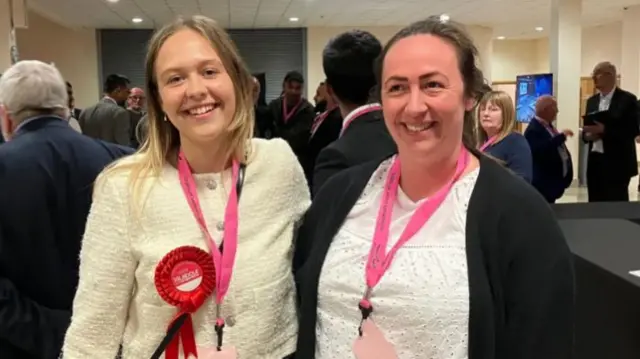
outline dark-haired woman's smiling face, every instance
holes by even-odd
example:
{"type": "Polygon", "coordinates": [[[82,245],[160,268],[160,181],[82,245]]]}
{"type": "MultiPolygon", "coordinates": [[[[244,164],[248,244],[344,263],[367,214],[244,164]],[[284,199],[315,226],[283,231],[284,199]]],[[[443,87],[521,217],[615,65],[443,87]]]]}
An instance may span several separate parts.
{"type": "Polygon", "coordinates": [[[459,69],[459,63],[456,50],[452,45],[436,36],[420,34],[407,37],[396,42],[389,50],[384,58],[381,85],[381,93],[384,116],[387,127],[398,146],[400,152],[412,152],[418,156],[440,151],[444,154],[454,152],[461,144],[464,113],[473,107],[473,100],[465,98],[463,79],[459,69]]]}

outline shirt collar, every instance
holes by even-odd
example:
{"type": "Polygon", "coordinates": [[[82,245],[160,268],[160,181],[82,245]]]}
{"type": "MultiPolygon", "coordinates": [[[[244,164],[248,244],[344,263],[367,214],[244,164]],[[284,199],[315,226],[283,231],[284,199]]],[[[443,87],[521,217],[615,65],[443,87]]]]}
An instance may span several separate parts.
{"type": "Polygon", "coordinates": [[[615,91],[616,91],[616,87],[614,87],[612,91],[605,95],[601,93],[600,94],[600,98],[603,100],[611,100],[615,91]]]}

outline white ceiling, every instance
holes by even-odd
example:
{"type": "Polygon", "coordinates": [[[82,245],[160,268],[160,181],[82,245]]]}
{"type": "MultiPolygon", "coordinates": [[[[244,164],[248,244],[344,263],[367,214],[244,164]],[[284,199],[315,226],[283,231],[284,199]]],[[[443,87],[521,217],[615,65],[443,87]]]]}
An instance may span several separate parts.
{"type": "MultiPolygon", "coordinates": [[[[75,27],[106,28],[153,28],[169,21],[178,15],[204,14],[215,19],[227,28],[260,28],[328,26],[383,26],[403,25],[430,15],[446,13],[454,20],[470,25],[493,26],[495,35],[510,38],[528,38],[544,36],[544,32],[536,32],[535,27],[548,27],[551,0],[260,0],[120,0],[116,3],[111,3],[107,0],[30,0],[29,6],[38,13],[55,21],[75,27]],[[137,24],[131,23],[134,17],[141,17],[144,22],[137,24]],[[288,21],[292,17],[300,18],[298,22],[288,21]]],[[[583,26],[593,26],[621,20],[624,6],[640,4],[640,0],[583,0],[583,26]]]]}

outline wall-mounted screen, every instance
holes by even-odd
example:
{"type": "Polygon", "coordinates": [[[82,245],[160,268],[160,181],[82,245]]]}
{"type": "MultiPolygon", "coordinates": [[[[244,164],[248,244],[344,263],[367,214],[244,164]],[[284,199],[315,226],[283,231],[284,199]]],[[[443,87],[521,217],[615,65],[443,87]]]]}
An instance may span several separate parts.
{"type": "Polygon", "coordinates": [[[518,122],[528,123],[535,117],[535,103],[540,96],[547,95],[553,95],[553,76],[550,72],[546,74],[538,74],[517,76],[516,83],[516,118],[518,122]]]}

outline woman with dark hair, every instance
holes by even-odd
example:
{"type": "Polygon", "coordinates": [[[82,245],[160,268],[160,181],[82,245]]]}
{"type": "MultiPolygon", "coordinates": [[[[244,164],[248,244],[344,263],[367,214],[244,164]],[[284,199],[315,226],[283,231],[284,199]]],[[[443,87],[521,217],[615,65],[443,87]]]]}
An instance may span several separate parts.
{"type": "Polygon", "coordinates": [[[391,39],[383,50],[377,72],[385,124],[398,147],[398,154],[380,162],[361,165],[336,174],[319,191],[298,232],[294,262],[299,299],[299,330],[297,356],[301,358],[355,358],[508,359],[569,359],[572,353],[574,288],[571,254],[553,213],[532,187],[477,150],[471,132],[475,104],[483,82],[481,71],[476,67],[477,50],[466,32],[456,24],[430,18],[405,27],[391,39]]]}

